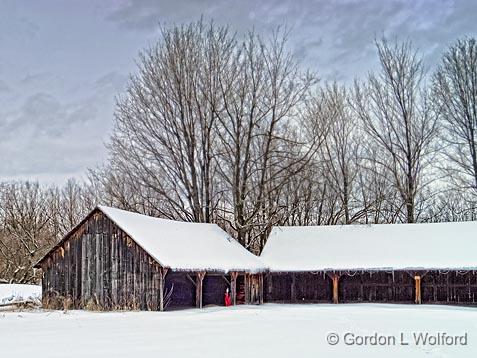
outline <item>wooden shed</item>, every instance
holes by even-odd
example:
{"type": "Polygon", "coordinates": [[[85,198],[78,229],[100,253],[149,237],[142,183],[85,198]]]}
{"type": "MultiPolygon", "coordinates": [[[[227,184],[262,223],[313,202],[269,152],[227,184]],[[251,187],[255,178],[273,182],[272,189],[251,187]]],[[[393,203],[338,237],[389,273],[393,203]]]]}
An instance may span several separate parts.
{"type": "Polygon", "coordinates": [[[455,222],[451,223],[359,225],[335,226],[274,227],[261,256],[270,271],[264,278],[265,302],[332,302],[336,303],[357,302],[466,304],[475,305],[477,302],[477,222],[455,222]]]}
{"type": "Polygon", "coordinates": [[[263,302],[263,274],[265,268],[260,259],[248,251],[215,224],[189,223],[155,218],[108,207],[100,206],[95,209],[40,260],[35,266],[42,269],[42,299],[44,307],[61,308],[65,305],[75,309],[88,308],[105,310],[120,309],[163,310],[178,307],[202,307],[206,305],[223,305],[225,290],[229,288],[233,304],[263,302]]]}

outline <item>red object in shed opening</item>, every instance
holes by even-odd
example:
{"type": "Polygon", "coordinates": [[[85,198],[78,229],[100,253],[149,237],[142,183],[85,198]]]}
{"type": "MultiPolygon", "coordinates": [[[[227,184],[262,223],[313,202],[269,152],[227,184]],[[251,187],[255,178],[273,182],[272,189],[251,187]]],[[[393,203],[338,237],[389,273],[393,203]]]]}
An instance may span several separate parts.
{"type": "Polygon", "coordinates": [[[224,302],[226,307],[231,306],[232,304],[231,298],[229,293],[229,289],[227,287],[224,298],[224,302]]]}

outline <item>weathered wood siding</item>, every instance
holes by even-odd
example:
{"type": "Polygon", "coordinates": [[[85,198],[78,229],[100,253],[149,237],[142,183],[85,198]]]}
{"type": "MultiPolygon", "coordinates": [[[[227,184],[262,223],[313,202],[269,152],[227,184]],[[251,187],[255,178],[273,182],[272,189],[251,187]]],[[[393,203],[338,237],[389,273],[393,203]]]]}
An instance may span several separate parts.
{"type": "Polygon", "coordinates": [[[339,279],[339,302],[382,302],[405,303],[410,303],[414,302],[415,289],[413,276],[409,273],[404,271],[379,271],[377,272],[355,272],[342,274],[339,279]]]}
{"type": "Polygon", "coordinates": [[[475,271],[429,271],[423,275],[421,284],[422,288],[422,303],[440,303],[445,304],[449,303],[466,304],[477,304],[477,276],[475,271]]]}
{"type": "Polygon", "coordinates": [[[344,271],[331,274],[323,272],[275,273],[270,273],[265,276],[264,288],[265,292],[265,302],[301,302],[305,303],[318,302],[333,302],[332,281],[333,274],[338,276],[338,303],[367,302],[404,303],[416,303],[416,275],[420,277],[421,303],[427,303],[475,305],[477,301],[477,276],[475,271],[438,271],[434,270],[413,272],[395,270],[397,271],[378,271],[372,272],[362,271],[352,272],[344,271]]]}
{"type": "Polygon", "coordinates": [[[98,211],[93,214],[80,226],[42,263],[43,275],[42,283],[43,293],[43,303],[45,307],[60,308],[67,306],[71,308],[114,309],[129,309],[158,310],[159,303],[160,266],[140,247],[133,240],[102,213],[98,211]]]}
{"type": "Polygon", "coordinates": [[[265,282],[264,286],[265,294],[265,301],[270,302],[329,302],[332,295],[331,279],[322,272],[316,273],[306,272],[304,273],[272,273],[265,275],[265,282]]]}

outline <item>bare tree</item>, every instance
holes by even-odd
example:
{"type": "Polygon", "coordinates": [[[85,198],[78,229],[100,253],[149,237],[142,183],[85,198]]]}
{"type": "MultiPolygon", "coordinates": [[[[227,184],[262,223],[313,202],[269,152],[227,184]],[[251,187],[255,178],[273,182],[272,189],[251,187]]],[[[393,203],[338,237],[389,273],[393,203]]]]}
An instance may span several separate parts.
{"type": "Polygon", "coordinates": [[[271,226],[284,215],[277,199],[278,192],[292,176],[305,166],[316,146],[312,142],[303,143],[297,130],[300,111],[311,87],[317,81],[312,74],[301,71],[286,48],[286,33],[278,29],[269,40],[264,40],[252,32],[240,41],[226,28],[199,22],[186,26],[163,29],[160,43],[140,56],[139,73],[131,78],[127,94],[118,100],[114,132],[109,144],[110,162],[107,167],[91,172],[91,176],[100,181],[105,190],[115,203],[126,209],[151,212],[155,215],[199,222],[219,222],[245,246],[259,251],[271,226]]]}
{"type": "Polygon", "coordinates": [[[401,198],[404,221],[412,223],[417,220],[416,203],[419,193],[428,183],[425,172],[432,154],[436,151],[432,144],[437,132],[436,115],[431,111],[428,99],[423,87],[424,72],[422,63],[409,41],[401,43],[390,43],[384,39],[376,43],[381,67],[380,74],[370,74],[367,83],[363,85],[356,84],[354,106],[363,124],[364,129],[380,149],[379,156],[373,159],[381,166],[387,169],[383,174],[389,176],[389,184],[394,186],[401,198]]]}
{"type": "Polygon", "coordinates": [[[362,196],[363,192],[360,188],[360,173],[362,169],[363,144],[365,140],[359,124],[359,119],[353,111],[349,103],[348,93],[344,87],[340,87],[337,83],[332,83],[321,90],[316,98],[311,115],[311,120],[325,121],[329,123],[325,139],[317,154],[322,167],[321,176],[325,180],[329,195],[336,204],[330,203],[334,210],[327,224],[343,223],[348,224],[360,221],[371,208],[373,201],[366,202],[362,196]]]}
{"type": "Polygon", "coordinates": [[[427,205],[426,221],[431,222],[441,222],[464,221],[468,221],[477,220],[477,202],[474,194],[460,190],[449,189],[443,191],[433,198],[432,199],[432,205],[427,205]]]}
{"type": "Polygon", "coordinates": [[[477,195],[477,74],[477,44],[475,38],[459,40],[449,48],[442,58],[441,63],[434,75],[434,83],[433,92],[438,108],[442,115],[442,131],[441,139],[447,144],[445,152],[449,164],[445,169],[457,187],[464,190],[471,189],[472,194],[477,195]]]}
{"type": "Polygon", "coordinates": [[[216,118],[217,96],[220,91],[217,78],[227,63],[234,49],[235,39],[226,28],[200,22],[191,25],[162,30],[161,42],[140,54],[139,73],[131,78],[127,94],[118,100],[114,130],[109,147],[111,155],[111,169],[116,172],[120,181],[125,181],[133,187],[140,187],[139,193],[154,192],[154,201],[149,205],[162,204],[154,208],[160,215],[198,222],[211,222],[217,204],[218,196],[214,182],[217,165],[214,156],[214,139],[212,131],[216,118]]]}
{"type": "Polygon", "coordinates": [[[26,283],[33,282],[37,279],[32,265],[57,241],[57,236],[51,230],[51,225],[52,214],[50,196],[49,192],[41,188],[38,183],[22,182],[16,183],[4,184],[1,189],[0,203],[1,201],[0,218],[1,227],[0,232],[0,273],[3,279],[11,282],[26,283]]]}
{"type": "Polygon", "coordinates": [[[50,224],[56,237],[61,237],[68,233],[75,226],[99,203],[97,199],[91,197],[91,190],[87,185],[81,184],[74,179],[70,179],[61,187],[54,187],[43,190],[49,191],[49,199],[50,203],[49,208],[51,212],[51,217],[50,224]]]}
{"type": "Polygon", "coordinates": [[[260,251],[268,231],[279,216],[277,194],[287,181],[305,165],[316,145],[310,143],[305,144],[295,135],[299,111],[306,99],[310,88],[315,82],[315,77],[309,73],[302,73],[290,53],[286,51],[286,33],[278,29],[268,41],[252,33],[242,42],[227,72],[220,78],[222,101],[222,106],[217,108],[217,123],[216,130],[220,145],[219,155],[220,161],[219,172],[227,193],[222,210],[222,219],[226,220],[235,233],[238,240],[246,247],[256,246],[256,250],[260,251]]]}

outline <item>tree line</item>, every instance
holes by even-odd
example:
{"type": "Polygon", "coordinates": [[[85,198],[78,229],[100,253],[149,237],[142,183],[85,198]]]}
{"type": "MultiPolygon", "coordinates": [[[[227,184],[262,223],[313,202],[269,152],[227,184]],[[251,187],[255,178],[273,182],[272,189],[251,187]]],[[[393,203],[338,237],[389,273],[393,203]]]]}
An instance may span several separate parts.
{"type": "Polygon", "coordinates": [[[410,40],[378,39],[375,44],[379,67],[350,85],[320,81],[317,74],[299,64],[287,47],[288,32],[281,28],[264,37],[252,31],[241,37],[229,28],[199,21],[191,24],[162,28],[158,42],[140,53],[136,72],[131,75],[126,91],[117,98],[113,132],[107,145],[108,157],[106,163],[90,170],[86,182],[69,181],[63,186],[45,186],[28,182],[8,182],[0,185],[0,281],[32,282],[37,279],[31,265],[93,208],[100,203],[159,217],[188,221],[217,223],[253,253],[260,252],[273,225],[324,225],[475,220],[477,192],[477,46],[475,38],[463,38],[450,45],[434,68],[426,69],[421,56],[410,40]]]}

